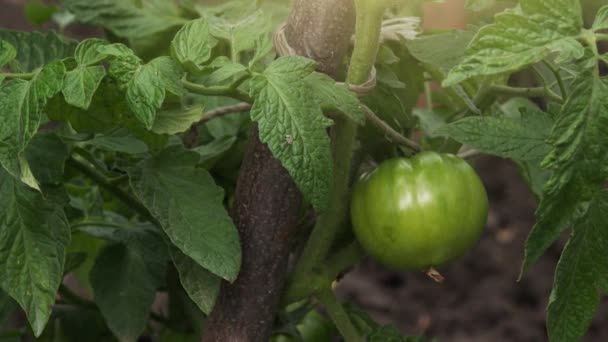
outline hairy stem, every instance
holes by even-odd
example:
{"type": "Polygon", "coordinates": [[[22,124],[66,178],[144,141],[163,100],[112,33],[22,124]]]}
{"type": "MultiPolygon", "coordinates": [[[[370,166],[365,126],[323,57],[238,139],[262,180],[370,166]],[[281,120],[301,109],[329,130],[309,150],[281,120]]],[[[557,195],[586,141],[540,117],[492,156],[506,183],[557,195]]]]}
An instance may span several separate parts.
{"type": "Polygon", "coordinates": [[[545,97],[549,100],[560,103],[563,103],[564,99],[558,95],[549,90],[544,87],[526,88],[522,88],[506,86],[498,85],[492,85],[490,88],[490,92],[496,95],[517,96],[533,98],[536,97],[545,97]]]}
{"type": "Polygon", "coordinates": [[[249,111],[252,107],[252,105],[248,103],[244,102],[235,105],[220,107],[210,111],[206,112],[202,119],[194,125],[200,125],[218,117],[235,113],[240,113],[249,111]]]}
{"type": "Polygon", "coordinates": [[[358,242],[354,241],[334,254],[329,256],[323,265],[321,272],[329,277],[333,280],[341,273],[347,270],[362,260],[366,254],[358,242]]]}
{"type": "MultiPolygon", "coordinates": [[[[290,298],[295,293],[300,292],[302,287],[306,287],[307,278],[311,271],[325,259],[345,218],[348,206],[348,197],[352,163],[357,130],[356,124],[350,120],[342,118],[335,121],[332,133],[333,174],[329,208],[321,214],[302,253],[291,280],[289,290],[285,293],[285,298],[290,298]]],[[[356,0],[357,19],[356,26],[355,45],[347,78],[347,84],[362,84],[367,80],[375,62],[379,46],[383,12],[384,8],[373,5],[369,8],[365,1],[356,0]]]]}
{"type": "Polygon", "coordinates": [[[362,260],[366,254],[361,247],[358,242],[354,241],[334,254],[329,256],[322,264],[312,270],[307,275],[307,281],[301,286],[292,286],[284,298],[282,304],[285,306],[291,303],[297,302],[306,298],[313,294],[317,293],[322,290],[331,285],[332,282],[338,278],[340,274],[348,270],[348,269],[362,260]]]}
{"type": "Polygon", "coordinates": [[[367,106],[363,105],[362,107],[365,113],[367,121],[371,123],[379,129],[384,132],[389,139],[394,142],[402,145],[410,149],[415,152],[419,152],[421,150],[421,146],[416,142],[404,136],[395,130],[387,123],[381,119],[367,106]]]}
{"type": "Polygon", "coordinates": [[[558,69],[554,67],[551,63],[544,60],[543,59],[543,64],[551,71],[555,78],[559,87],[562,99],[567,99],[568,95],[564,82],[564,81],[558,69]]]}
{"type": "Polygon", "coordinates": [[[340,333],[346,342],[362,342],[363,340],[354,326],[350,318],[335,296],[331,288],[327,288],[317,294],[317,297],[321,303],[325,306],[327,312],[332,320],[336,325],[340,333]]]}
{"type": "Polygon", "coordinates": [[[29,80],[35,77],[37,73],[38,72],[32,72],[30,73],[0,73],[4,78],[9,79],[20,79],[29,80]]]}

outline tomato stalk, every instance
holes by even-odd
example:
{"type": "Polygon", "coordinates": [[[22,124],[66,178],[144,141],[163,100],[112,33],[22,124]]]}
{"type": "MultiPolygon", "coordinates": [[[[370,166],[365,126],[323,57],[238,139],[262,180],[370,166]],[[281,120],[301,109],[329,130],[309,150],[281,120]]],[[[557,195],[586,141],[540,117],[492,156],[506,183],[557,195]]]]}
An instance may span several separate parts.
{"type": "MultiPolygon", "coordinates": [[[[326,211],[322,212],[304,249],[284,298],[284,303],[288,304],[301,293],[306,293],[310,288],[310,277],[315,267],[319,265],[325,260],[345,218],[348,206],[348,196],[352,164],[357,131],[357,125],[349,119],[337,118],[332,131],[333,175],[329,206],[326,211]]],[[[368,79],[375,62],[380,43],[380,38],[383,15],[387,4],[366,0],[355,0],[356,12],[355,44],[347,76],[347,84],[364,84],[368,79]]],[[[335,301],[330,286],[335,274],[331,277],[327,277],[326,284],[321,291],[316,291],[322,301],[336,311],[336,305],[328,299],[335,301]]],[[[347,327],[352,324],[347,316],[335,311],[333,317],[337,325],[342,326],[341,332],[349,335],[344,337],[349,341],[360,340],[357,335],[355,340],[347,327]]]]}
{"type": "Polygon", "coordinates": [[[30,73],[0,73],[0,75],[7,79],[20,79],[29,80],[35,77],[37,73],[38,72],[32,72],[30,73]]]}
{"type": "Polygon", "coordinates": [[[332,291],[331,288],[326,288],[318,294],[318,299],[325,307],[330,317],[334,322],[346,342],[354,342],[363,341],[348,315],[341,304],[337,300],[332,291]]]}
{"type": "Polygon", "coordinates": [[[564,103],[564,99],[549,89],[545,87],[523,88],[517,87],[513,87],[501,85],[492,85],[488,90],[495,95],[502,95],[510,97],[545,97],[549,101],[560,103],[564,103]]]}

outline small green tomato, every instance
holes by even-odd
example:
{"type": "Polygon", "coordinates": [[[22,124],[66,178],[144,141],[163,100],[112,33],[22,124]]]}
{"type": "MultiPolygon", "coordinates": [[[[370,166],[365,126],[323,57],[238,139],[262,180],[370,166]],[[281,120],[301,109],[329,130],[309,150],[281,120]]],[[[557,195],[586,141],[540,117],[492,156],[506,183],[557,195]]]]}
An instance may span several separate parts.
{"type": "Polygon", "coordinates": [[[485,189],[479,177],[470,165],[460,158],[450,154],[441,154],[433,152],[423,152],[410,159],[393,159],[382,163],[377,169],[366,175],[355,185],[351,203],[351,218],[355,234],[366,252],[381,263],[391,268],[401,270],[426,270],[449,262],[463,255],[473,247],[480,237],[486,222],[488,211],[488,201],[485,189]]]}

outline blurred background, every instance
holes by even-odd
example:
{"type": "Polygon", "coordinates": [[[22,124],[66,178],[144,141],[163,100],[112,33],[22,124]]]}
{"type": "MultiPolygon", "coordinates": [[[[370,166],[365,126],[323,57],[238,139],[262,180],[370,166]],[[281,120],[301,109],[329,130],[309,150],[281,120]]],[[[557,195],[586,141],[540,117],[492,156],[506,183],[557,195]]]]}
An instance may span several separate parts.
{"type": "MultiPolygon", "coordinates": [[[[445,278],[445,283],[437,284],[423,274],[390,272],[370,260],[366,260],[341,280],[337,289],[342,298],[354,302],[381,323],[392,323],[406,334],[420,334],[447,342],[507,342],[546,341],[545,311],[552,285],[554,270],[566,237],[562,238],[521,281],[517,282],[526,237],[534,222],[534,213],[537,201],[519,175],[517,167],[509,161],[480,155],[472,160],[488,190],[491,207],[486,231],[476,248],[464,258],[440,270],[445,278]]],[[[513,4],[512,0],[484,0],[496,3],[492,8],[481,12],[465,11],[464,6],[466,0],[447,0],[441,3],[427,3],[417,14],[422,16],[424,30],[449,29],[461,29],[470,24],[477,24],[490,21],[494,13],[513,4]]],[[[0,27],[18,30],[51,30],[59,28],[54,22],[35,26],[24,15],[25,0],[0,0],[0,27]]],[[[603,342],[608,340],[608,306],[605,298],[584,341],[603,342]]],[[[70,25],[64,33],[70,37],[81,38],[104,35],[102,30],[79,25],[70,25]]],[[[608,0],[583,0],[589,19],[600,6],[606,4],[608,0]]]]}

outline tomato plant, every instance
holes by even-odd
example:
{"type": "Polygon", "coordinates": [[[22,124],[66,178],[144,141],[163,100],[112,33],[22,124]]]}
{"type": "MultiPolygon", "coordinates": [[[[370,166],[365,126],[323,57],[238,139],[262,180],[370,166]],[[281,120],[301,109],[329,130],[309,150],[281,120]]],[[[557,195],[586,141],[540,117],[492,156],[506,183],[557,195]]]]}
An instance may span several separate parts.
{"type": "Polygon", "coordinates": [[[513,160],[539,202],[525,249],[522,278],[566,229],[571,233],[557,268],[547,311],[547,332],[551,341],[574,341],[582,339],[608,286],[606,214],[608,210],[608,82],[605,75],[608,5],[575,0],[535,0],[505,1],[467,0],[466,8],[496,14],[459,31],[422,29],[423,1],[321,0],[99,0],[64,0],[52,5],[39,1],[28,1],[25,15],[36,24],[51,21],[60,32],[22,32],[0,28],[0,338],[83,341],[135,341],[139,340],[266,341],[288,329],[292,336],[305,336],[308,324],[300,312],[289,311],[292,304],[304,302],[347,341],[422,341],[425,337],[406,337],[393,326],[383,326],[337,297],[334,290],[343,275],[368,255],[394,268],[416,271],[448,262],[467,252],[479,237],[488,209],[486,194],[476,174],[464,160],[483,153],[513,160]],[[76,22],[101,28],[96,36],[77,41],[67,36],[76,22]],[[355,174],[381,165],[355,187],[355,174]]]}
{"type": "Polygon", "coordinates": [[[394,159],[384,162],[376,169],[362,178],[354,187],[351,205],[351,213],[354,232],[366,251],[384,264],[398,269],[411,270],[423,270],[442,265],[466,253],[479,238],[486,222],[488,207],[487,197],[483,184],[473,169],[463,160],[453,155],[430,152],[423,152],[410,159],[394,159]]]}

